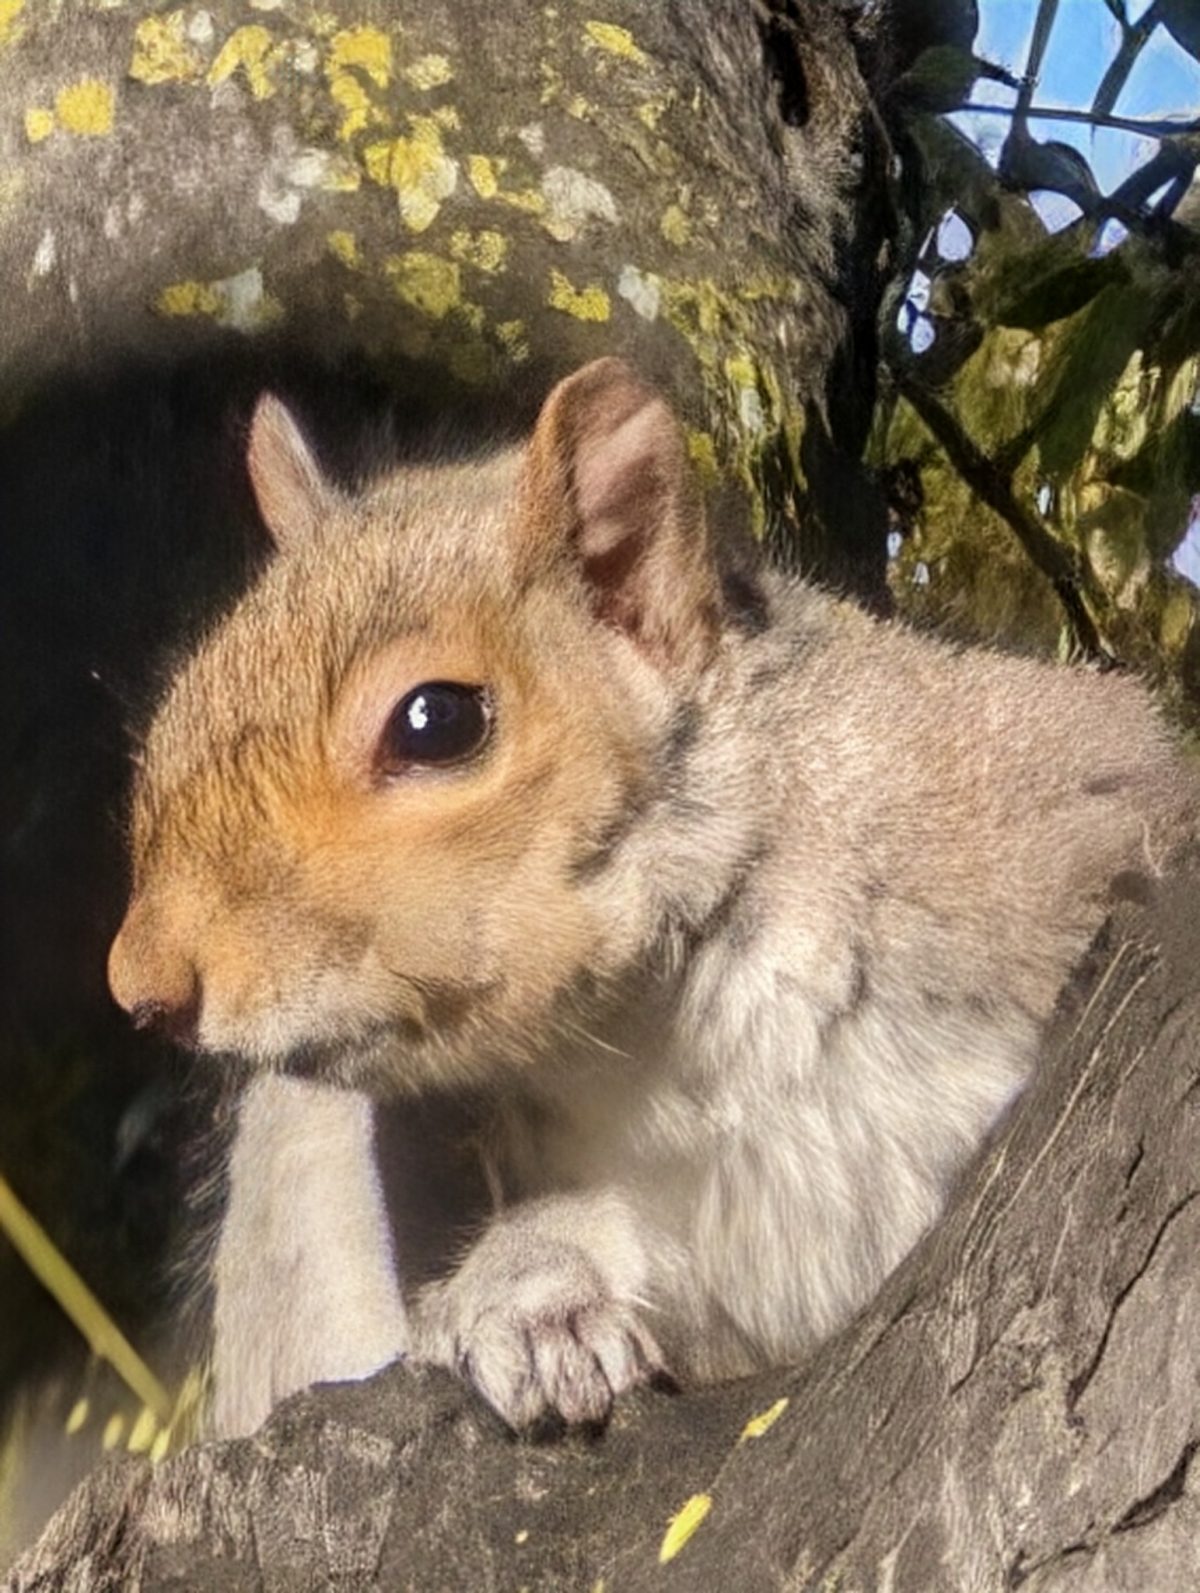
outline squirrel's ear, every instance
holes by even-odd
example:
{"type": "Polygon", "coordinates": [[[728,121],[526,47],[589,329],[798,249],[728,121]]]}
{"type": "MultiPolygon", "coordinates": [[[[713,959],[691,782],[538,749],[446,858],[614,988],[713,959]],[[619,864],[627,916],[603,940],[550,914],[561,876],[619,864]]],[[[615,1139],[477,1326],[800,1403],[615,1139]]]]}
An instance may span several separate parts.
{"type": "Polygon", "coordinates": [[[270,392],[260,395],[251,421],[247,457],[248,471],[260,514],[271,537],[280,551],[288,551],[309,538],[328,515],[334,500],[334,491],[327,483],[300,428],[288,407],[270,392]]]}
{"type": "Polygon", "coordinates": [[[570,561],[581,575],[595,615],[625,632],[662,665],[695,671],[709,660],[717,639],[720,590],[701,499],[679,426],[665,400],[620,359],[606,358],[592,362],[556,386],[543,407],[527,452],[516,531],[526,563],[535,568],[570,561]]]}

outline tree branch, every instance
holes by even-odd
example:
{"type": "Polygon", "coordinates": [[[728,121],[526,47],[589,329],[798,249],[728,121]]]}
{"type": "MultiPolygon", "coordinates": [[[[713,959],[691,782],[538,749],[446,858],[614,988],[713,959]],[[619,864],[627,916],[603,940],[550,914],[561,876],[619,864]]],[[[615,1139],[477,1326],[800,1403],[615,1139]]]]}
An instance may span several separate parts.
{"type": "Polygon", "coordinates": [[[1009,525],[1035,566],[1049,579],[1060,601],[1080,651],[1090,659],[1108,656],[1090,611],[1101,608],[1100,597],[1080,559],[1053,537],[1021,503],[1012,489],[1011,479],[982,451],[959,422],[924,384],[899,366],[888,367],[900,393],[905,397],[945,452],[951,463],[977,496],[1009,525]]]}
{"type": "MultiPolygon", "coordinates": [[[[1168,137],[1200,131],[1200,118],[1187,122],[1176,119],[1141,119],[1061,107],[1031,107],[1024,113],[1030,120],[1055,120],[1123,130],[1154,137],[1168,137]]],[[[968,102],[959,108],[963,112],[1013,117],[1017,114],[1016,107],[972,102],[968,102]]]]}

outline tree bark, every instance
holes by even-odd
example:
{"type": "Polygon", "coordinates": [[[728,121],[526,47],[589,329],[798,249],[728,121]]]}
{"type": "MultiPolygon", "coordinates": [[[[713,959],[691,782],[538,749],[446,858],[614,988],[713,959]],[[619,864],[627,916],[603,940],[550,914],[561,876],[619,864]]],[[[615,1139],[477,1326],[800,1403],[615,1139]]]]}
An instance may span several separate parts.
{"type": "Polygon", "coordinates": [[[1200,1440],[1200,1281],[1194,1259],[1200,1236],[1200,1001],[1194,972],[1200,964],[1199,876],[1196,859],[1162,879],[1125,877],[1122,902],[1063,1001],[1035,1081],[960,1185],[949,1213],[854,1323],[801,1367],[678,1396],[644,1395],[624,1403],[603,1438],[539,1444],[514,1441],[451,1379],[395,1368],[362,1385],[317,1390],[282,1407],[256,1439],[196,1448],[156,1467],[125,1459],[92,1476],[4,1584],[8,1590],[159,1590],[538,1588],[806,1590],[888,1588],[904,1593],[1023,1589],[1033,1593],[1197,1586],[1200,1581],[1200,1509],[1191,1464],[1200,1440]]]}
{"type": "MultiPolygon", "coordinates": [[[[9,409],[35,402],[50,383],[149,359],[157,363],[252,353],[260,372],[281,361],[360,362],[397,393],[457,408],[473,395],[512,406],[514,386],[539,395],[554,378],[601,353],[627,352],[689,405],[700,463],[743,484],[758,516],[803,537],[809,557],[868,575],[865,541],[847,558],[848,492],[823,469],[814,428],[848,460],[856,457],[870,411],[879,253],[889,214],[881,198],[882,144],[847,15],[830,4],[671,3],[650,7],[614,0],[598,15],[510,0],[334,0],[320,12],[285,1],[217,0],[205,11],[66,0],[51,9],[11,0],[0,22],[0,200],[0,274],[20,308],[0,325],[0,391],[9,409]],[[852,346],[870,356],[830,379],[835,354],[852,346]],[[860,436],[828,435],[829,409],[860,436]],[[814,502],[801,455],[815,462],[814,502]]],[[[882,521],[875,512],[872,577],[882,576],[882,521]]]]}

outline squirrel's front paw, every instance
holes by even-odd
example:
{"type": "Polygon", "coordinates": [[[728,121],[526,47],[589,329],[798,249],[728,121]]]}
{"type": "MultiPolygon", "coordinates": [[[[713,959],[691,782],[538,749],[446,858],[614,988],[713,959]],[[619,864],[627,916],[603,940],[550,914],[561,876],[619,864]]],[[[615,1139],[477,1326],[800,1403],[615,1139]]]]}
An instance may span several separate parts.
{"type": "Polygon", "coordinates": [[[514,1430],[526,1428],[548,1415],[559,1415],[567,1424],[600,1424],[607,1420],[615,1397],[637,1386],[666,1376],[660,1349],[630,1303],[613,1298],[597,1268],[580,1249],[556,1246],[541,1257],[504,1255],[505,1247],[485,1241],[453,1278],[425,1289],[417,1310],[415,1348],[417,1358],[459,1371],[514,1430]]]}

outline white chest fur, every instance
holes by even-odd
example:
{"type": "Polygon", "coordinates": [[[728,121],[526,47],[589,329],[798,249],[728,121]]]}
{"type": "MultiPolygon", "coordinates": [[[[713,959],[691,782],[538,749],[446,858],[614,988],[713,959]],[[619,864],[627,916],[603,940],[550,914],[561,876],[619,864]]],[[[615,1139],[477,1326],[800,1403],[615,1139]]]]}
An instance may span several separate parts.
{"type": "Polygon", "coordinates": [[[685,1367],[711,1377],[790,1357],[837,1326],[864,1301],[937,1216],[950,1182],[1025,1079],[1033,1058],[1038,1025],[1012,1001],[983,1004],[965,992],[948,991],[935,1002],[922,998],[919,966],[889,966],[863,939],[810,937],[744,924],[731,928],[693,959],[666,1052],[634,1042],[623,1065],[608,1052],[582,1087],[578,1071],[528,1141],[521,1161],[535,1187],[622,1188],[650,1242],[651,1296],[682,1329],[672,1353],[685,1367]]]}

